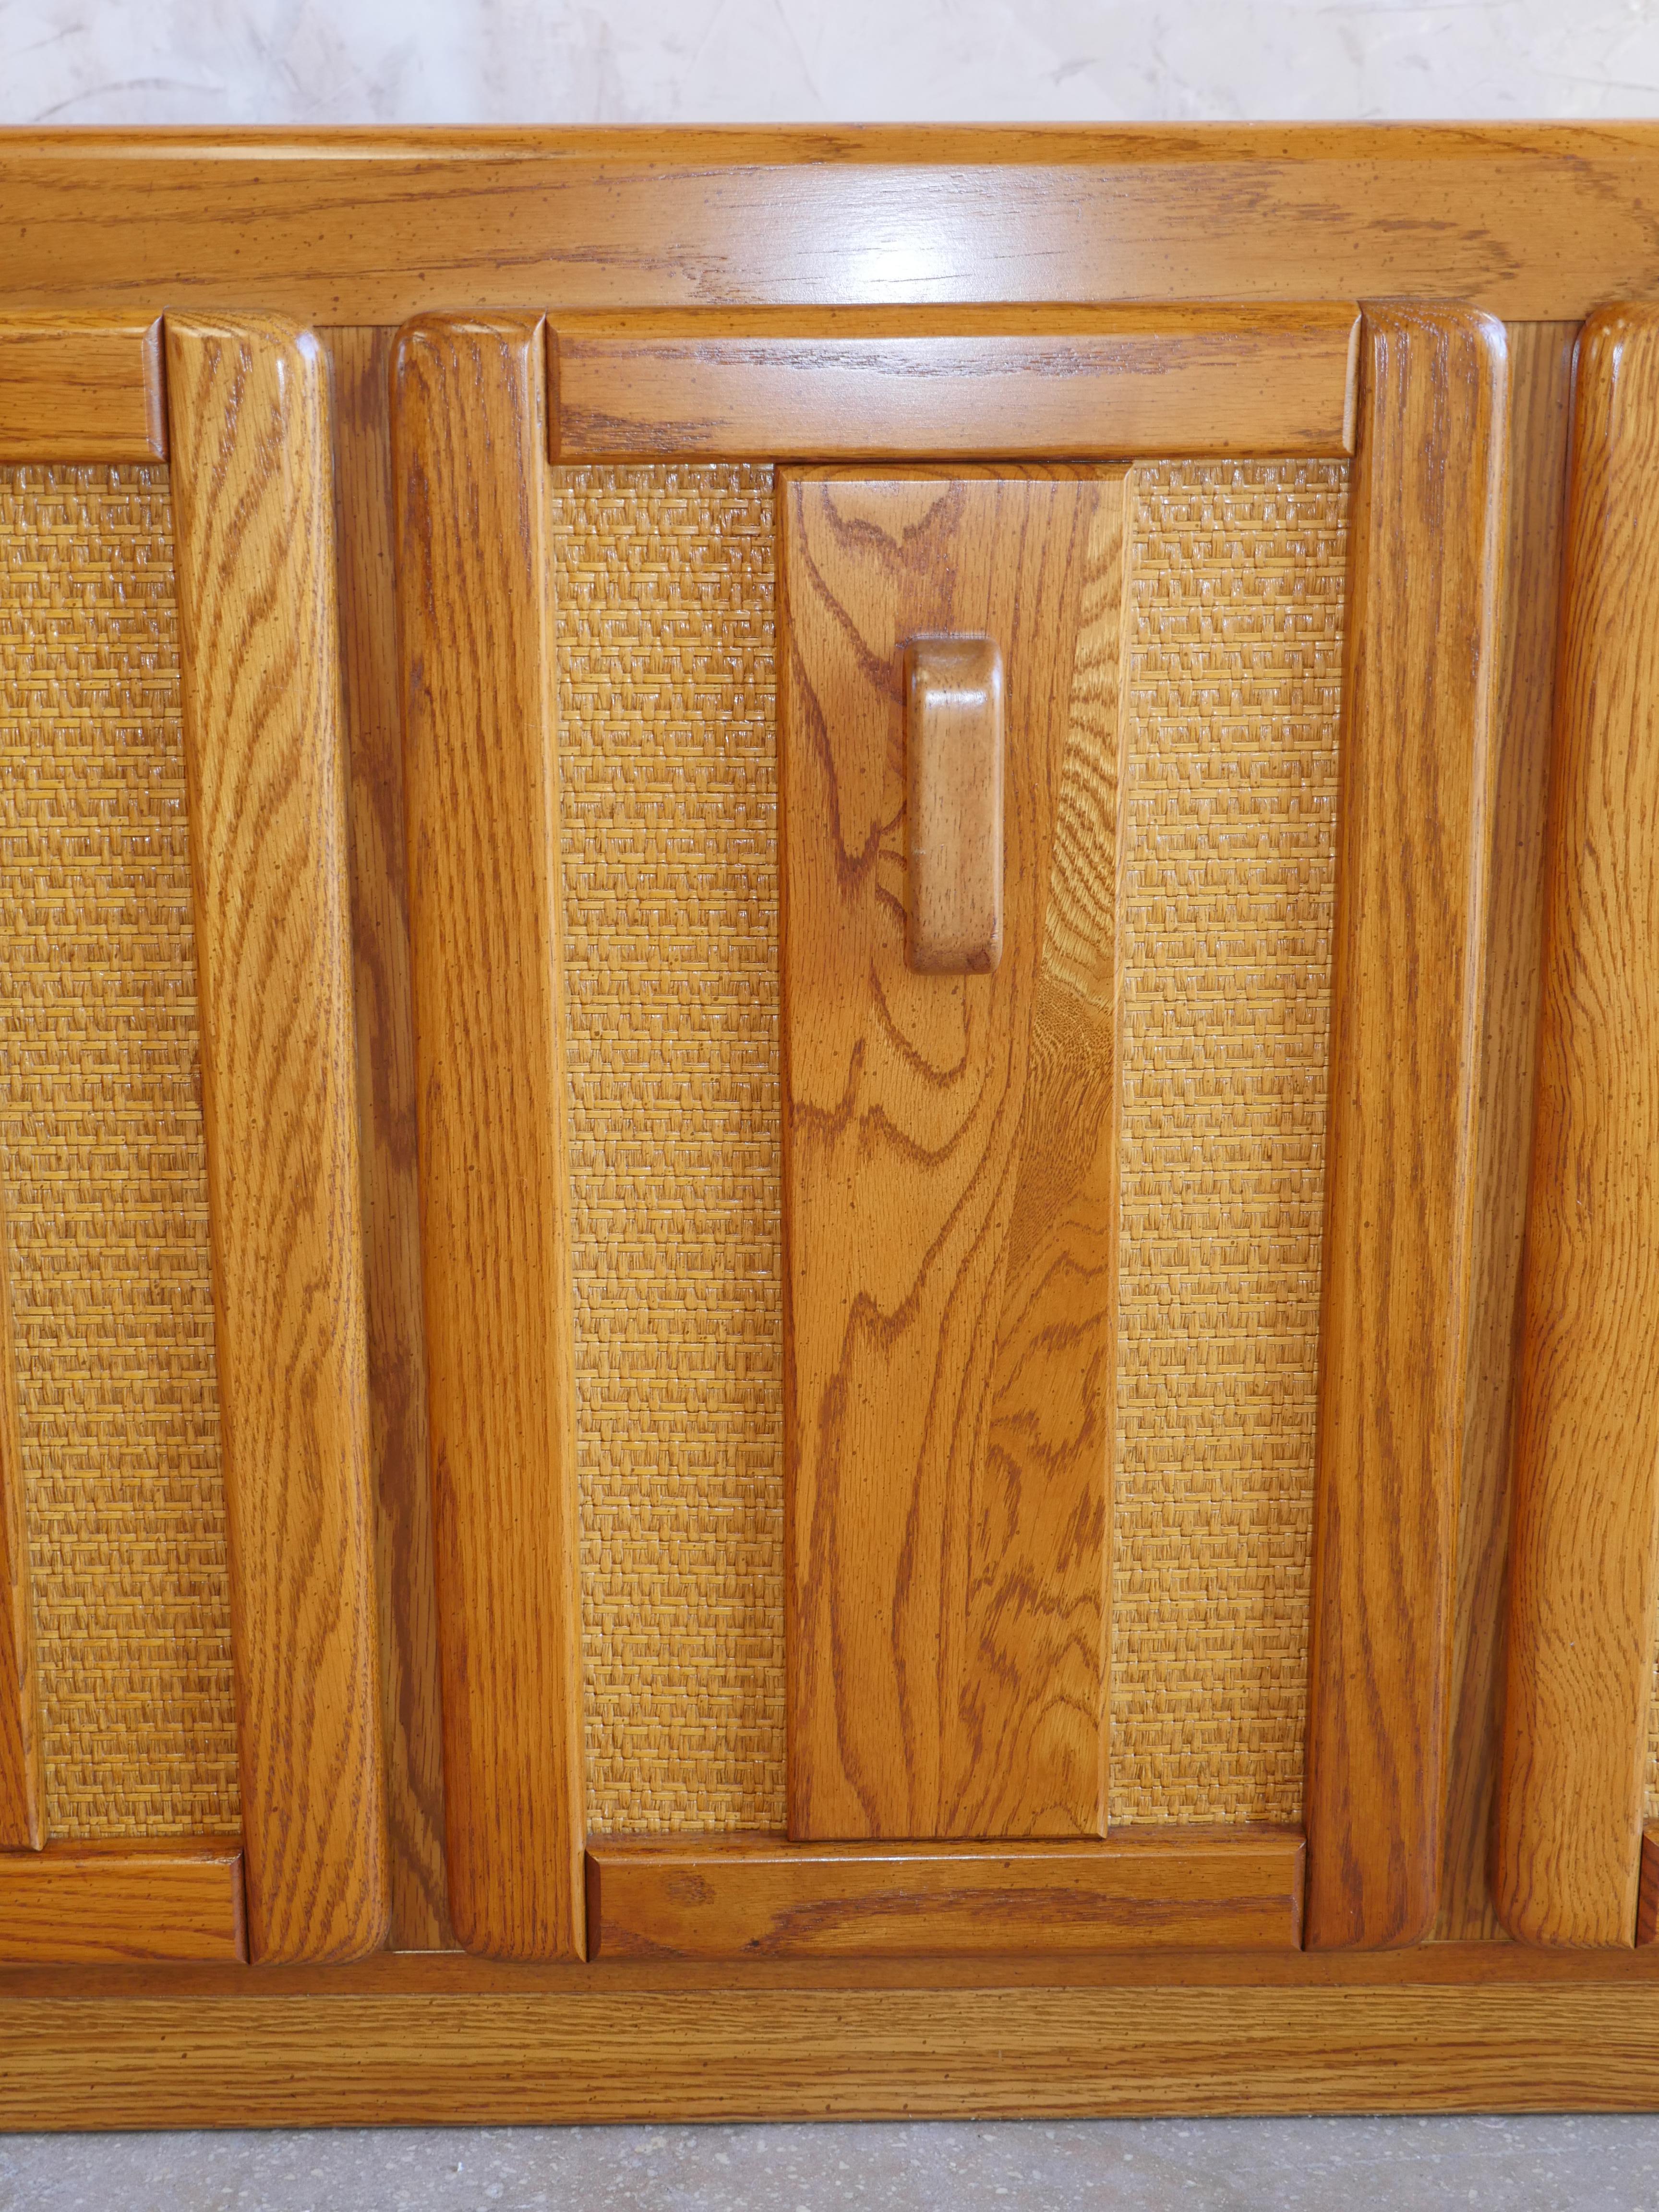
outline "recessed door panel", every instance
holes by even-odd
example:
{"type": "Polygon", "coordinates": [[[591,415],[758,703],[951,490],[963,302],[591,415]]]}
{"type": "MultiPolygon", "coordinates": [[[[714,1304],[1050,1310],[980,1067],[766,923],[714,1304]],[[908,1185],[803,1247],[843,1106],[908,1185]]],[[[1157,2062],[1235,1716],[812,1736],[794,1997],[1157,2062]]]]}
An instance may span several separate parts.
{"type": "Polygon", "coordinates": [[[782,736],[790,1827],[798,1838],[1092,1834],[1103,1832],[1107,1488],[1115,1349],[1113,1051],[1119,635],[1124,474],[1104,472],[964,477],[793,475],[781,496],[787,653],[782,736]],[[949,638],[994,641],[1004,682],[1001,949],[989,972],[916,966],[905,719],[907,647],[949,638]]]}

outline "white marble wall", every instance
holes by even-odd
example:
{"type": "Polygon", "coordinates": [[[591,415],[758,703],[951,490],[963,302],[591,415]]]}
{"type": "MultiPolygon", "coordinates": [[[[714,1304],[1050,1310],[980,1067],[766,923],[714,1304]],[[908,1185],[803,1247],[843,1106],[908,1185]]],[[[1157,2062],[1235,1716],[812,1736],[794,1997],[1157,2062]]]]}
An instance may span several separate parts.
{"type": "Polygon", "coordinates": [[[1091,120],[1629,117],[1659,114],[1659,0],[0,0],[0,123],[134,125],[1091,120]]]}

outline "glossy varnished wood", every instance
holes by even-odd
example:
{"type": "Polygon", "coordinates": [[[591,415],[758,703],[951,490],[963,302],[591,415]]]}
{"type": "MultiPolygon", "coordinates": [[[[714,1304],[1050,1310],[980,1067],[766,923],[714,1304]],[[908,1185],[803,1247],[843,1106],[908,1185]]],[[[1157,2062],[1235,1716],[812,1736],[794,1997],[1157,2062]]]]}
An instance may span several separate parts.
{"type": "Polygon", "coordinates": [[[37,1849],[44,1840],[42,1746],[33,1654],[33,1621],[18,1415],[17,1379],[12,1327],[9,1243],[3,1200],[0,1197],[0,1851],[37,1849]]]}
{"type": "Polygon", "coordinates": [[[988,453],[1035,459],[1182,453],[1337,454],[1350,449],[1356,308],[1340,303],[1308,307],[1072,309],[1069,313],[890,308],[882,313],[733,311],[560,319],[550,354],[554,457],[565,461],[734,456],[824,460],[972,459],[988,453]]]}
{"type": "MultiPolygon", "coordinates": [[[[823,1995],[851,1990],[1138,1990],[1156,1989],[1401,1990],[1417,1986],[1523,1988],[1583,1985],[1631,1990],[1659,1986],[1659,1948],[1571,1951],[1481,1941],[1381,1951],[1215,1948],[933,1954],[913,1957],[734,1956],[708,1960],[601,1956],[582,1960],[522,1962],[485,1959],[456,1948],[419,1954],[384,1950],[353,1963],[260,1967],[255,1990],[278,2002],[313,1996],[396,1997],[427,2001],[495,1994],[564,1998],[786,1990],[823,1995]]],[[[218,1998],[243,1995],[251,1985],[236,1967],[186,1963],[58,1966],[0,1962],[0,2008],[25,1998],[218,1998]]]]}
{"type": "MultiPolygon", "coordinates": [[[[1659,126],[1588,128],[243,135],[13,133],[0,139],[0,294],[8,304],[145,327],[156,301],[254,300],[308,320],[388,324],[431,307],[757,318],[873,308],[875,325],[995,322],[991,302],[1074,317],[1088,303],[1437,297],[1519,318],[1575,318],[1610,299],[1659,299],[1659,126]]],[[[451,1954],[322,1965],[0,1965],[0,2120],[41,2125],[1063,2111],[1586,2108],[1659,2103],[1659,1964],[1651,1839],[1636,1926],[1603,1950],[1462,1941],[1397,1951],[1082,1952],[922,1958],[726,1956],[706,1962],[616,1956],[521,1965],[451,1954]]],[[[1565,343],[1560,330],[1515,333],[1511,562],[1501,617],[1487,1014],[1478,1055],[1480,1102],[1441,1935],[1492,1931],[1482,1864],[1495,1762],[1493,1680],[1506,1508],[1504,1367],[1518,1338],[1514,1288],[1528,1135],[1543,708],[1548,688],[1565,343]]],[[[410,1230],[412,1050],[400,1001],[397,760],[386,761],[386,459],[373,390],[385,337],[339,340],[342,618],[350,726],[366,738],[351,785],[374,1450],[380,1497],[394,1941],[440,1940],[444,1858],[431,1826],[442,1763],[431,1754],[435,1664],[421,1565],[421,1345],[410,1230]]],[[[1033,1003],[1030,1081],[1054,1130],[1096,1131],[1086,1104],[1109,1065],[1111,976],[1085,878],[1084,928],[1058,946],[1086,985],[1033,1003]]],[[[1033,1176],[1019,1204],[1026,1234],[1068,1233],[1033,1176]]],[[[1115,653],[1096,689],[1115,728],[1115,653]]],[[[1616,1594],[1631,1554],[1608,1524],[1616,1594]]],[[[1545,1887],[1571,1880],[1546,1838],[1545,1887]]]]}
{"type": "Polygon", "coordinates": [[[1501,327],[1470,311],[1399,307],[1367,311],[1362,343],[1359,440],[1353,480],[1340,764],[1307,1767],[1308,1941],[1316,1946],[1411,1943],[1430,1931],[1438,1905],[1452,1652],[1453,1552],[1463,1413],[1492,752],[1490,744],[1507,434],[1505,349],[1501,327]]]}
{"type": "Polygon", "coordinates": [[[647,1841],[594,1839],[588,1850],[590,1954],[650,1958],[857,1957],[1006,1953],[1045,1954],[1206,1946],[1247,1951],[1297,1948],[1300,1943],[1304,1844],[1299,1832],[1262,1828],[1208,1832],[1176,1828],[1115,1832],[1103,1842],[995,1846],[980,1844],[800,1845],[768,1838],[681,1837],[647,1841]]]}
{"type": "MultiPolygon", "coordinates": [[[[1468,1984],[1454,1975],[1422,1985],[1288,1986],[1261,1985],[1024,1986],[989,1978],[941,1994],[916,1978],[899,1986],[789,1986],[431,1995],[323,1993],[133,1997],[35,1996],[0,2001],[0,2124],[12,2126],[428,2125],[434,2112],[458,2124],[1125,2114],[1424,2111],[1650,2111],[1659,2100],[1659,1978],[1624,1984],[1468,1984]]],[[[1252,1972],[1276,1971],[1277,1959],[1256,1957],[1252,1972]]]]}
{"type": "Polygon", "coordinates": [[[433,318],[407,326],[394,352],[394,446],[429,1429],[434,1510],[450,1909],[457,1936],[468,1948],[513,1959],[580,1955],[583,1938],[583,1757],[557,846],[542,337],[534,318],[433,318]]]}
{"type": "Polygon", "coordinates": [[[787,1590],[790,1834],[799,1838],[1099,1833],[1103,1825],[1106,1521],[1115,1346],[1115,1198],[1113,1099],[1118,652],[1124,477],[1121,473],[987,477],[785,476],[780,482],[787,673],[781,681],[781,857],[785,1158],[787,1590]],[[1019,734],[1006,781],[1005,942],[994,975],[921,975],[908,965],[902,654],[907,637],[950,632],[995,636],[1004,653],[1008,727],[1019,734]]]}
{"type": "Polygon", "coordinates": [[[35,1852],[0,1854],[0,1960],[93,1965],[134,1961],[237,1962],[246,1959],[241,1851],[234,1840],[152,1844],[56,1844],[35,1852]]]}
{"type": "Polygon", "coordinates": [[[1507,1568],[1522,1267],[1530,1163],[1540,984],[1544,845],[1559,598],[1566,453],[1576,324],[1510,326],[1510,500],[1499,636],[1490,873],[1487,900],[1486,1015],[1481,1031],[1468,1381],[1457,1535],[1452,1707],[1439,1940],[1490,1937],[1501,1932],[1491,1894],[1490,1863],[1503,1668],[1502,1624],[1507,1568]]]}
{"type": "Polygon", "coordinates": [[[122,316],[74,310],[33,314],[0,313],[0,465],[30,462],[138,462],[166,458],[167,447],[161,357],[161,323],[156,315],[122,316]]]}
{"type": "Polygon", "coordinates": [[[1659,313],[1611,307],[1585,324],[1576,373],[1546,899],[1543,990],[1526,1282],[1497,1869],[1498,1908],[1510,1932],[1532,1942],[1630,1944],[1635,1930],[1659,1581],[1659,313]]]}
{"type": "Polygon", "coordinates": [[[907,956],[911,967],[926,973],[990,973],[1001,956],[1004,873],[1004,678],[1000,649],[994,639],[947,637],[915,640],[905,651],[903,679],[907,842],[907,956]]]}
{"type": "Polygon", "coordinates": [[[348,327],[325,332],[334,368],[342,650],[349,768],[349,825],[370,1421],[376,1502],[376,1555],[392,1896],[390,1944],[418,1951],[450,1944],[443,1830],[443,1783],[421,1278],[413,1034],[395,592],[388,374],[393,333],[348,327]]]}
{"type": "Polygon", "coordinates": [[[0,146],[0,295],[15,307],[220,304],[239,295],[311,320],[390,323],[432,307],[583,309],[1016,301],[1304,301],[1407,295],[1468,301],[1512,319],[1575,319],[1607,299],[1659,295],[1659,125],[1256,126],[1024,129],[305,132],[12,131],[0,146]]]}
{"type": "Polygon", "coordinates": [[[182,660],[181,683],[199,992],[216,1342],[251,1948],[256,1960],[353,1957],[383,1941],[388,1905],[365,1345],[346,823],[327,368],[315,337],[276,320],[173,317],[167,329],[182,660]]]}

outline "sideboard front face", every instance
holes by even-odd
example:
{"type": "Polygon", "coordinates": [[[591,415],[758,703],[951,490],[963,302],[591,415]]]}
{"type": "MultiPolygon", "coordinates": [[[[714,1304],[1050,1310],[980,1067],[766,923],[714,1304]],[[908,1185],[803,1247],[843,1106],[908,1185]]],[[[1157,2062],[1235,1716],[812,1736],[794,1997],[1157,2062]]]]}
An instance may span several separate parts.
{"type": "MultiPolygon", "coordinates": [[[[0,1954],[47,1993],[71,1970],[303,1970],[308,1989],[455,1989],[500,1968],[595,1991],[829,1974],[1080,1984],[1361,1973],[1378,1951],[1524,1979],[1562,1951],[1642,1977],[1659,1885],[1643,1835],[1659,1814],[1659,1447],[1650,1207],[1658,842],[1647,641],[1659,324],[1610,245],[1582,301],[1350,213],[1324,258],[1297,241],[1291,194],[1351,156],[1310,134],[1296,162],[1220,140],[1165,180],[1221,212],[1223,155],[1256,176],[1266,229],[1216,273],[1054,275],[1044,225],[1121,237],[1135,141],[988,157],[975,187],[1031,250],[1017,285],[992,251],[862,289],[808,204],[873,238],[896,176],[880,138],[773,159],[731,140],[699,189],[669,146],[447,150],[429,192],[443,271],[307,273],[279,235],[285,189],[226,153],[231,200],[270,198],[260,282],[186,266],[138,222],[122,297],[89,258],[56,277],[20,236],[0,309],[0,1954]],[[514,279],[452,240],[463,189],[530,194],[584,246],[531,243],[514,279]],[[681,260],[642,252],[639,208],[678,228],[681,260]]],[[[1464,150],[1494,239],[1526,173],[1568,190],[1568,154],[1479,133],[1464,150]]],[[[0,143],[76,240],[76,154],[0,143]]],[[[356,244],[390,240],[382,168],[342,150],[317,190],[363,190],[356,244]]],[[[185,146],[145,157],[185,206],[208,171],[185,146]]],[[[953,168],[942,143],[908,171],[921,209],[953,168]]]]}

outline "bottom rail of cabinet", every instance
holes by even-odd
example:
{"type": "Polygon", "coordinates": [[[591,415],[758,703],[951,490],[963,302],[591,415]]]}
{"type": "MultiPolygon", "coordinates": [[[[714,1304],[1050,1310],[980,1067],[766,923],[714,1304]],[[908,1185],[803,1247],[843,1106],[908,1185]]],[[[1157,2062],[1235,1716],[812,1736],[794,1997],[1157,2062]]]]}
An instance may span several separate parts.
{"type": "Polygon", "coordinates": [[[611,1968],[515,1970],[437,1954],[388,1955],[351,1969],[27,1969],[0,1975],[0,2125],[13,2129],[560,2123],[815,2118],[1419,2112],[1628,2111],[1659,2108],[1659,1982],[1651,1952],[1573,1957],[1495,1943],[1437,1946],[1360,1962],[1255,1956],[1121,1959],[1105,1973],[1043,1978],[1018,1960],[892,1963],[887,1970],[611,1968]]]}

